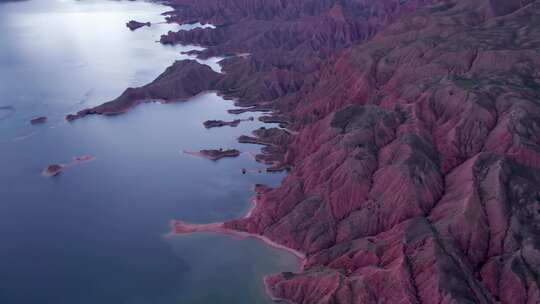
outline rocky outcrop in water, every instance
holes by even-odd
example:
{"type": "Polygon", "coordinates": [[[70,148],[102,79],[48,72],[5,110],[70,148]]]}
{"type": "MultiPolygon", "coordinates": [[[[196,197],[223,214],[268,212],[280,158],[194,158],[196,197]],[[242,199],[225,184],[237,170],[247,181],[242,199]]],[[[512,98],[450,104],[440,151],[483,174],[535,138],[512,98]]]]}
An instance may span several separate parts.
{"type": "Polygon", "coordinates": [[[89,162],[95,160],[94,156],[90,155],[80,155],[82,156],[77,156],[73,157],[72,161],[68,163],[58,164],[52,164],[47,167],[42,173],[44,176],[51,177],[57,176],[65,170],[71,167],[89,162]]]}
{"type": "Polygon", "coordinates": [[[207,129],[226,126],[235,127],[239,125],[241,121],[240,119],[236,119],[232,121],[213,120],[209,120],[204,122],[203,124],[206,129],[207,129]]]}
{"type": "Polygon", "coordinates": [[[211,160],[216,161],[223,158],[232,158],[237,157],[240,155],[240,151],[239,151],[235,149],[205,149],[195,153],[187,152],[184,153],[192,154],[194,155],[203,157],[211,160]]]}
{"type": "Polygon", "coordinates": [[[43,116],[41,116],[30,120],[30,123],[33,125],[43,124],[47,122],[47,117],[43,116]]]}
{"type": "MultiPolygon", "coordinates": [[[[290,169],[281,186],[257,193],[257,205],[247,217],[218,225],[222,229],[257,235],[306,254],[306,262],[301,273],[281,273],[264,279],[273,298],[299,303],[540,303],[540,76],[540,1],[463,0],[433,1],[302,0],[284,1],[236,0],[212,1],[170,0],[175,10],[169,14],[170,21],[212,23],[218,28],[171,32],[161,38],[162,44],[191,43],[208,47],[198,53],[202,57],[226,54],[250,53],[248,57],[230,57],[223,61],[224,74],[203,82],[228,97],[233,97],[248,110],[272,110],[272,116],[285,118],[289,129],[260,129],[252,136],[242,136],[239,141],[266,145],[260,159],[290,169]]],[[[144,97],[161,95],[157,90],[144,97]]]]}
{"type": "Polygon", "coordinates": [[[208,120],[203,123],[204,127],[207,129],[221,127],[226,126],[235,127],[239,125],[242,121],[252,121],[255,119],[252,117],[250,117],[246,119],[236,119],[232,121],[214,120],[208,120]]]}
{"type": "Polygon", "coordinates": [[[142,27],[146,26],[150,27],[152,23],[148,22],[145,23],[132,20],[125,24],[131,31],[134,31],[142,27]]]}
{"type": "Polygon", "coordinates": [[[57,164],[51,164],[53,165],[49,165],[43,172],[44,175],[48,177],[52,177],[58,175],[63,171],[64,167],[63,165],[57,164]]]}

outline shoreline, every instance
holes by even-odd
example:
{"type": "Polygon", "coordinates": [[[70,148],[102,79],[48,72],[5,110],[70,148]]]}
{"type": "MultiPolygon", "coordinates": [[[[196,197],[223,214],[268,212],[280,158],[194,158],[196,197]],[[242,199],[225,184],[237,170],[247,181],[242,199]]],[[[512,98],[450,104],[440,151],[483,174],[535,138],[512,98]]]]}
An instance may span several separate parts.
{"type": "MultiPolygon", "coordinates": [[[[85,108],[74,113],[67,113],[64,117],[65,122],[71,123],[89,116],[97,116],[110,117],[127,114],[139,106],[145,104],[153,104],[153,103],[165,105],[170,104],[190,102],[193,99],[205,94],[214,93],[223,99],[223,100],[232,101],[232,108],[227,110],[227,113],[237,115],[245,113],[271,113],[272,111],[263,110],[253,106],[247,106],[239,105],[236,98],[232,98],[216,89],[208,89],[200,92],[192,96],[180,98],[177,98],[169,100],[157,98],[146,98],[133,100],[128,106],[112,111],[98,111],[94,108],[100,107],[99,106],[92,108],[85,108]]],[[[240,122],[248,121],[252,121],[256,118],[251,117],[247,118],[239,118],[240,122]]],[[[263,123],[272,125],[277,123],[271,122],[266,122],[262,121],[263,123]]],[[[183,61],[193,59],[184,59],[183,61]]]]}
{"type": "MultiPolygon", "coordinates": [[[[193,224],[178,220],[170,220],[171,231],[164,236],[170,237],[178,237],[198,233],[214,233],[240,240],[250,238],[254,238],[259,240],[269,247],[284,251],[289,253],[296,257],[298,263],[297,268],[297,273],[302,273],[307,262],[306,255],[298,250],[280,244],[263,235],[223,227],[226,222],[221,222],[202,224],[193,224]],[[180,232],[175,229],[179,224],[192,231],[180,232]]],[[[274,110],[264,108],[264,105],[239,105],[237,97],[232,97],[216,89],[211,89],[199,93],[183,101],[186,102],[195,97],[207,93],[214,93],[226,100],[231,100],[234,107],[226,112],[231,114],[254,113],[260,112],[276,114],[274,110]]],[[[267,280],[272,274],[267,274],[262,277],[265,294],[273,301],[279,301],[287,303],[293,303],[286,299],[276,297],[269,286],[267,280]]],[[[255,194],[250,200],[251,205],[245,215],[239,218],[250,218],[260,203],[255,194]]],[[[186,153],[189,155],[201,157],[200,153],[186,153]]],[[[163,104],[172,103],[178,101],[158,101],[163,104]]],[[[274,125],[276,122],[267,122],[260,120],[262,122],[269,125],[274,125]]],[[[245,54],[237,54],[237,57],[244,58],[245,54]]],[[[256,145],[261,145],[266,146],[266,144],[256,143],[250,143],[256,145]]],[[[223,59],[225,57],[216,56],[214,57],[223,59]]],[[[130,111],[131,107],[124,112],[120,114],[130,111]]],[[[257,161],[254,155],[252,160],[257,161]]],[[[221,67],[220,61],[216,63],[221,67]]],[[[167,1],[157,1],[160,3],[167,1]]],[[[225,73],[222,69],[220,73],[225,73]]],[[[272,167],[270,165],[267,169],[272,167]]]]}
{"type": "MultiPolygon", "coordinates": [[[[115,116],[125,114],[142,104],[148,104],[152,103],[165,104],[189,102],[192,99],[203,94],[214,93],[226,100],[232,101],[233,107],[226,112],[230,114],[255,113],[261,112],[266,113],[277,114],[274,109],[264,104],[253,104],[241,105],[237,97],[233,97],[217,88],[209,88],[196,93],[191,96],[169,99],[157,98],[141,98],[132,100],[124,106],[113,109],[100,109],[105,103],[92,108],[85,108],[75,113],[66,115],[64,121],[71,122],[91,115],[106,116],[115,116]]],[[[214,233],[240,240],[250,238],[255,238],[272,248],[287,252],[293,255],[297,260],[297,274],[303,271],[307,261],[306,255],[298,250],[280,244],[261,234],[251,233],[225,227],[225,222],[219,222],[203,224],[195,224],[189,223],[179,220],[170,220],[171,231],[163,236],[168,237],[186,235],[197,233],[214,233]]],[[[265,294],[273,301],[290,301],[276,297],[270,289],[267,282],[267,278],[277,273],[270,273],[262,277],[265,294]]],[[[252,216],[255,210],[259,205],[259,201],[255,196],[250,200],[251,205],[244,216],[239,218],[248,218],[252,216]]],[[[191,55],[195,58],[184,59],[179,61],[195,61],[213,70],[208,64],[199,61],[198,55],[191,55]]],[[[199,152],[182,151],[185,154],[211,159],[199,152]]],[[[153,0],[154,3],[173,9],[166,0],[153,0]]],[[[193,24],[189,22],[182,23],[171,21],[166,19],[165,23],[175,23],[181,26],[184,24],[193,24]]],[[[256,118],[266,125],[274,125],[279,122],[269,121],[267,122],[256,118]]],[[[257,142],[244,142],[244,143],[267,146],[267,143],[257,142]]],[[[207,60],[214,58],[222,60],[228,57],[216,56],[203,59],[207,60]]],[[[236,55],[241,58],[244,58],[249,55],[243,53],[236,55]]],[[[62,165],[66,168],[76,163],[71,163],[62,165]]],[[[271,172],[272,165],[267,167],[266,172],[271,172]]],[[[248,119],[240,119],[240,121],[253,120],[253,118],[248,119]]],[[[216,74],[224,74],[223,69],[216,74]]],[[[161,14],[165,17],[168,10],[161,14]]],[[[167,69],[175,65],[176,60],[167,69]]],[[[218,60],[217,64],[221,67],[223,66],[218,60]]],[[[192,44],[196,46],[206,47],[202,45],[192,44]]],[[[232,218],[227,221],[238,219],[238,218],[232,218]]],[[[265,153],[261,150],[261,154],[265,153]]],[[[152,84],[153,81],[147,84],[152,84]]]]}
{"type": "MultiPolygon", "coordinates": [[[[202,224],[196,224],[174,219],[169,222],[171,230],[164,235],[167,237],[180,237],[183,235],[189,235],[199,233],[213,233],[239,240],[250,238],[254,238],[264,243],[266,246],[292,254],[298,260],[297,273],[302,273],[307,262],[307,258],[305,254],[297,250],[278,243],[263,235],[227,228],[224,226],[226,221],[202,224]]],[[[275,114],[274,110],[264,108],[264,105],[245,105],[243,106],[238,103],[238,98],[229,96],[217,89],[213,89],[201,92],[192,97],[185,100],[186,103],[192,98],[205,93],[214,93],[226,100],[232,100],[234,108],[226,111],[231,114],[254,113],[259,112],[275,114]]],[[[293,303],[286,299],[275,296],[268,284],[268,278],[275,274],[270,273],[263,276],[262,281],[264,287],[264,291],[271,301],[278,301],[288,303],[293,303]]],[[[237,218],[229,219],[229,221],[241,218],[250,218],[260,203],[255,194],[250,200],[251,205],[244,216],[237,218]]],[[[199,152],[191,153],[187,150],[182,153],[198,157],[208,158],[199,152]]],[[[272,125],[277,124],[274,122],[266,122],[257,118],[257,119],[265,124],[272,125]]],[[[249,144],[267,146],[268,144],[254,142],[249,144]]],[[[236,56],[243,58],[241,53],[236,56]]],[[[214,57],[223,59],[223,57],[216,56],[214,57]]],[[[252,160],[257,161],[254,155],[252,160]]],[[[127,112],[132,108],[131,107],[125,111],[127,112]]],[[[160,102],[163,103],[172,103],[170,102],[160,102]]],[[[221,66],[220,62],[216,63],[221,66]]]]}
{"type": "MultiPolygon", "coordinates": [[[[218,222],[203,224],[190,223],[180,220],[173,219],[170,222],[171,231],[164,235],[167,237],[180,237],[184,235],[188,235],[198,233],[214,233],[230,237],[241,240],[252,237],[261,241],[271,247],[291,253],[299,260],[299,272],[303,271],[306,263],[307,259],[305,254],[297,250],[275,242],[263,235],[227,228],[224,226],[225,222],[218,222]]],[[[259,201],[255,196],[250,200],[251,205],[244,216],[235,219],[251,217],[254,211],[258,206],[259,201]]]]}

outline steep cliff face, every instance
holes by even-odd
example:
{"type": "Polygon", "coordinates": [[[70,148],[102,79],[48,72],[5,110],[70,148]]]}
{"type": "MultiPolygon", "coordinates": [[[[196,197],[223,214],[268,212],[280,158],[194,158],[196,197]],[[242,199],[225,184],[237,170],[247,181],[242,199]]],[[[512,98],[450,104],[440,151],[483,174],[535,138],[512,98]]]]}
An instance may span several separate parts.
{"type": "Polygon", "coordinates": [[[231,54],[223,63],[225,75],[202,74],[197,90],[184,90],[187,79],[172,83],[183,90],[164,89],[158,85],[163,79],[138,91],[136,98],[126,95],[108,106],[123,105],[142,98],[176,97],[211,88],[238,99],[238,104],[273,110],[272,115],[291,130],[262,129],[240,140],[269,145],[258,159],[291,170],[280,186],[258,193],[258,203],[249,217],[224,223],[226,228],[257,234],[307,254],[303,272],[278,274],[265,278],[270,292],[275,298],[300,303],[540,303],[540,1],[464,0],[432,1],[295,0],[291,1],[235,0],[172,0],[171,22],[213,22],[218,28],[169,33],[161,38],[163,43],[197,43],[208,47],[199,56],[231,54]]]}

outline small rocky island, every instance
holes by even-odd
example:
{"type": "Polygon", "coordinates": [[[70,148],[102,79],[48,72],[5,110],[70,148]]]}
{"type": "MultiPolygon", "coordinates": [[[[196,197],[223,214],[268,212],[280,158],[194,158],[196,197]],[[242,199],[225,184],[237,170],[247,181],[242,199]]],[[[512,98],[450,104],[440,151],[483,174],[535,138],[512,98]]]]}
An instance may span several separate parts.
{"type": "Polygon", "coordinates": [[[227,126],[235,127],[238,126],[241,121],[240,119],[236,119],[232,121],[212,120],[208,120],[203,123],[204,127],[208,129],[213,128],[227,126]]]}
{"type": "Polygon", "coordinates": [[[239,151],[235,149],[226,149],[219,148],[221,149],[207,149],[201,150],[197,152],[183,151],[183,153],[187,154],[206,158],[215,161],[227,157],[231,158],[233,157],[237,157],[240,155],[240,151],[239,151]]]}
{"type": "Polygon", "coordinates": [[[85,163],[94,160],[94,157],[91,155],[80,155],[82,156],[77,156],[73,157],[72,161],[68,163],[52,164],[43,170],[42,174],[47,177],[53,177],[60,174],[61,173],[66,169],[70,167],[85,163]]]}
{"type": "Polygon", "coordinates": [[[127,23],[126,24],[127,27],[132,31],[136,30],[142,27],[146,26],[150,27],[151,25],[151,23],[149,22],[145,22],[147,23],[140,22],[133,20],[132,20],[127,23]]]}
{"type": "Polygon", "coordinates": [[[212,160],[216,161],[222,158],[229,157],[237,157],[240,155],[240,151],[239,151],[235,149],[226,149],[228,150],[220,149],[210,149],[208,150],[202,150],[200,151],[201,155],[202,156],[212,160]]]}
{"type": "Polygon", "coordinates": [[[255,119],[252,117],[250,117],[246,119],[236,119],[232,121],[214,120],[208,120],[203,123],[204,127],[207,129],[226,126],[235,127],[239,125],[241,121],[252,121],[255,119]]]}
{"type": "Polygon", "coordinates": [[[47,122],[47,118],[46,116],[43,116],[35,118],[30,121],[31,125],[34,125],[43,124],[47,122]]]}

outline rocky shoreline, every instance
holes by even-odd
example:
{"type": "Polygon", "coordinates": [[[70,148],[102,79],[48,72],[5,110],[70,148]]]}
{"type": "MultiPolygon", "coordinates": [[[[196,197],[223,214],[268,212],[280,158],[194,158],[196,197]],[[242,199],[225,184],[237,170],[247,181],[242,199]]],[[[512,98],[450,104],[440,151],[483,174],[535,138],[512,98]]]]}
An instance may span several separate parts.
{"type": "MultiPolygon", "coordinates": [[[[277,243],[259,234],[252,234],[226,227],[225,222],[220,222],[204,224],[195,224],[189,223],[179,220],[172,220],[170,224],[171,230],[168,236],[178,236],[186,234],[199,233],[217,233],[227,235],[235,238],[242,239],[252,237],[259,239],[268,245],[272,247],[287,251],[289,252],[298,258],[300,262],[299,267],[299,271],[302,271],[307,257],[301,252],[277,243]]],[[[252,205],[244,217],[246,218],[250,217],[252,213],[256,208],[258,204],[257,196],[251,199],[252,205]]],[[[255,185],[255,192],[263,192],[268,189],[263,185],[255,185]]]]}
{"type": "Polygon", "coordinates": [[[173,10],[167,14],[168,22],[213,24],[217,27],[167,33],[160,39],[163,44],[194,44],[208,47],[195,53],[202,59],[225,54],[251,54],[223,59],[223,75],[194,61],[177,62],[148,86],[126,90],[119,98],[96,108],[80,111],[76,116],[122,113],[144,100],[184,100],[206,90],[216,90],[245,108],[230,112],[259,111],[272,112],[265,120],[285,124],[290,131],[278,128],[256,130],[254,136],[242,136],[239,141],[266,145],[257,159],[291,171],[278,188],[259,191],[252,211],[244,218],[216,224],[194,225],[176,221],[179,233],[209,231],[256,236],[305,255],[305,265],[300,272],[276,274],[264,279],[272,297],[294,303],[485,303],[535,303],[540,301],[540,211],[540,117],[539,32],[530,29],[539,26],[540,4],[536,1],[507,2],[500,0],[321,1],[315,0],[289,2],[228,0],[222,5],[210,0],[168,0],[173,10]]]}

